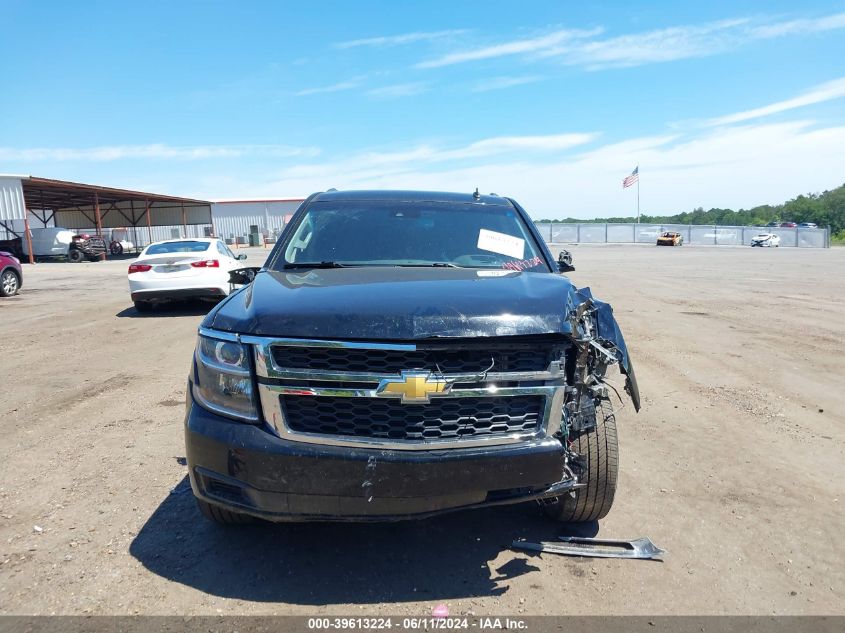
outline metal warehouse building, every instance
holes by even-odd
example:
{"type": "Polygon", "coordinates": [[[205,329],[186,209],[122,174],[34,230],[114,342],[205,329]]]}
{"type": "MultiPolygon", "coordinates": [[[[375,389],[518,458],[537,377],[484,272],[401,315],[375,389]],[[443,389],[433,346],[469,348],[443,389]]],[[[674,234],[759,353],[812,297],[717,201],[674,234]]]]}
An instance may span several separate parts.
{"type": "Polygon", "coordinates": [[[216,201],[211,207],[215,233],[229,244],[248,244],[250,233],[261,233],[266,242],[271,243],[275,242],[287,222],[302,202],[302,198],[216,201]]]}

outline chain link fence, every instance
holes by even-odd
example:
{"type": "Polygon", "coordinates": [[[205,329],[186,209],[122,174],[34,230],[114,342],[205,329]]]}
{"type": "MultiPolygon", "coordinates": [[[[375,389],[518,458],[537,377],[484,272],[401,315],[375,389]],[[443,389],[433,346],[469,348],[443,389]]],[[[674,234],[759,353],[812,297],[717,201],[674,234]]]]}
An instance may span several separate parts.
{"type": "Polygon", "coordinates": [[[616,223],[545,223],[539,222],[535,225],[548,243],[647,243],[654,244],[660,234],[667,231],[680,233],[685,244],[725,246],[750,246],[752,236],[762,233],[773,233],[780,236],[780,247],[803,247],[830,248],[830,236],[828,228],[805,228],[696,225],[616,223]]]}

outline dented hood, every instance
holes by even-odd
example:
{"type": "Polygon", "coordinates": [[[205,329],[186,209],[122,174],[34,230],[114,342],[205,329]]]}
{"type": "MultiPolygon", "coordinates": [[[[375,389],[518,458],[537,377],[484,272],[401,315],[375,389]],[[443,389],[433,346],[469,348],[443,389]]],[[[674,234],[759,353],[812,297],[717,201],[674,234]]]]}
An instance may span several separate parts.
{"type": "Polygon", "coordinates": [[[496,270],[441,268],[368,267],[282,272],[260,272],[253,283],[227,301],[211,315],[212,328],[257,335],[314,338],[382,340],[410,340],[440,337],[463,337],[543,334],[568,331],[565,315],[566,298],[573,288],[568,279],[559,275],[496,270]]]}
{"type": "Polygon", "coordinates": [[[261,271],[250,285],[235,293],[209,313],[202,325],[215,329],[258,336],[379,341],[408,341],[438,338],[465,338],[559,334],[572,335],[572,329],[567,317],[583,302],[591,300],[596,310],[599,337],[617,348],[621,370],[627,375],[629,392],[638,410],[639,400],[633,369],[623,337],[610,306],[592,298],[589,288],[576,289],[566,276],[559,274],[456,268],[351,267],[287,272],[261,271]]]}

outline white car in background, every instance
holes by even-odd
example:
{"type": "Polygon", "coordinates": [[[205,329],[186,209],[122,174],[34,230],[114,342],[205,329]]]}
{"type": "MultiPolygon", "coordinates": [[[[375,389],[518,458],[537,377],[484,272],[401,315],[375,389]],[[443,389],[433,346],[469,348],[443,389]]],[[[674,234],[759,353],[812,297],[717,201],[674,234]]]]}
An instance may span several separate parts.
{"type": "Polygon", "coordinates": [[[780,238],[777,234],[771,233],[761,233],[751,237],[751,247],[778,247],[780,244],[780,238]]]}
{"type": "Polygon", "coordinates": [[[242,267],[240,260],[246,259],[246,254],[234,255],[224,242],[215,238],[185,238],[152,243],[143,250],[137,259],[130,264],[128,271],[128,281],[132,300],[137,310],[142,312],[151,310],[154,304],[163,301],[196,298],[221,299],[230,293],[229,272],[242,267]]]}

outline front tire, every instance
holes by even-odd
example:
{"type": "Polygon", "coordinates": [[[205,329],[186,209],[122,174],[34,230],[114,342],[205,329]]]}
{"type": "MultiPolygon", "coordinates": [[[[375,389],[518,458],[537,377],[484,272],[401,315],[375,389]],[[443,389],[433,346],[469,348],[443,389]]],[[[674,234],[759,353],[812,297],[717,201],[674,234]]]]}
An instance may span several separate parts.
{"type": "Polygon", "coordinates": [[[596,521],[605,517],[609,512],[613,503],[617,484],[618,468],[618,442],[615,418],[608,400],[602,400],[596,407],[596,423],[594,428],[572,435],[572,449],[582,457],[585,465],[579,474],[579,482],[587,485],[574,491],[574,498],[568,494],[560,497],[556,503],[541,505],[546,515],[560,522],[575,523],[596,521]]]}
{"type": "Polygon", "coordinates": [[[206,502],[198,498],[195,498],[200,511],[205,518],[213,522],[224,525],[239,525],[251,523],[254,519],[251,516],[231,511],[215,505],[206,502]]]}
{"type": "Polygon", "coordinates": [[[16,295],[19,291],[20,287],[20,280],[17,273],[13,270],[5,270],[0,277],[0,296],[9,297],[16,295]]]}
{"type": "Polygon", "coordinates": [[[74,263],[78,263],[82,262],[85,257],[83,253],[76,249],[70,249],[67,256],[68,261],[74,263]]]}

